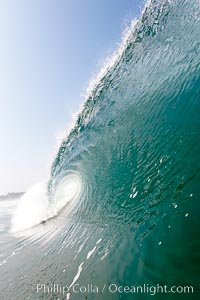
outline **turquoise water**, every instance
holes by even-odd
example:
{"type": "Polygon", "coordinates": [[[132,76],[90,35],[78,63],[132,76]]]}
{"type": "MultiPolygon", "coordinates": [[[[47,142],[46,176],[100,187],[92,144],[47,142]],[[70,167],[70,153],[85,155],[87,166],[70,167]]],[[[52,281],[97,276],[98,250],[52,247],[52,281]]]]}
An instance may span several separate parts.
{"type": "Polygon", "coordinates": [[[17,246],[21,247],[18,256],[14,255],[3,264],[2,285],[9,282],[9,288],[0,293],[7,299],[150,299],[154,297],[158,299],[199,299],[199,269],[200,257],[199,222],[200,135],[200,2],[196,0],[152,0],[148,5],[130,33],[128,38],[102,77],[97,80],[77,118],[75,125],[62,143],[52,166],[51,175],[48,186],[49,200],[53,206],[58,205],[66,182],[73,195],[58,216],[32,229],[28,237],[15,237],[14,243],[9,236],[4,239],[2,253],[11,253],[17,246]],[[140,293],[112,292],[108,290],[112,284],[131,287],[141,285],[193,286],[194,292],[189,294],[169,293],[140,293]],[[70,287],[69,293],[62,294],[40,290],[36,292],[36,284],[57,284],[70,287]],[[73,284],[84,286],[92,285],[84,293],[72,291],[73,284]],[[98,293],[94,291],[96,285],[98,293]]]}

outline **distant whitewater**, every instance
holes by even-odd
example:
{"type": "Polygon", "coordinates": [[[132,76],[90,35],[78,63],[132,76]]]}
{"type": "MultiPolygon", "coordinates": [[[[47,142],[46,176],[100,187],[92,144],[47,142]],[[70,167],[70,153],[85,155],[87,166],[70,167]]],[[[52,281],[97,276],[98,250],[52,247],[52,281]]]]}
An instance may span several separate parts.
{"type": "Polygon", "coordinates": [[[0,234],[0,298],[7,300],[18,299],[100,299],[104,300],[123,299],[147,300],[150,296],[150,292],[127,293],[118,291],[112,292],[108,289],[113,283],[118,287],[144,285],[149,286],[166,285],[169,291],[172,286],[192,286],[192,293],[156,293],[156,299],[199,299],[199,270],[200,256],[199,221],[200,136],[200,0],[152,0],[147,3],[139,20],[133,23],[118,50],[93,82],[81,111],[77,116],[76,122],[62,143],[52,165],[50,178],[48,184],[39,184],[26,193],[16,204],[14,208],[6,209],[0,216],[0,226],[8,226],[0,234]],[[98,286],[98,293],[91,288],[76,292],[72,289],[76,283],[77,287],[98,286]],[[69,288],[66,293],[52,288],[54,283],[69,288]],[[41,284],[45,284],[49,289],[44,290],[41,284]]]}

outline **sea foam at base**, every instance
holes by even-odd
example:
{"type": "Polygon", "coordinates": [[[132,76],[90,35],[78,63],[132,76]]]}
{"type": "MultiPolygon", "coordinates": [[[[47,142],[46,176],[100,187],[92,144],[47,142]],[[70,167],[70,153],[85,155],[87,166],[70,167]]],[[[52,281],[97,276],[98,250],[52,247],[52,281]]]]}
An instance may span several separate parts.
{"type": "Polygon", "coordinates": [[[47,185],[44,183],[39,183],[30,188],[20,199],[16,210],[13,215],[12,220],[11,232],[17,232],[29,228],[56,216],[60,210],[61,210],[67,205],[69,205],[68,210],[69,212],[74,204],[81,189],[81,180],[78,175],[70,174],[62,179],[56,189],[53,199],[49,200],[47,185]]]}

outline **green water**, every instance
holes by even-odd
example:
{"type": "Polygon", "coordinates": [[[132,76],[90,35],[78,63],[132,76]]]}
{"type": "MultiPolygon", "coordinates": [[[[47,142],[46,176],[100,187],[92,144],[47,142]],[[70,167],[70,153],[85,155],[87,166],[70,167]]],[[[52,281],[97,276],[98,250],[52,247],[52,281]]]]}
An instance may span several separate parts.
{"type": "Polygon", "coordinates": [[[3,268],[2,284],[11,283],[9,290],[4,293],[4,299],[101,299],[105,300],[124,299],[144,300],[149,299],[199,299],[199,270],[200,256],[199,221],[200,137],[200,5],[198,0],[152,0],[130,34],[121,53],[105,74],[96,84],[77,119],[75,126],[63,142],[52,166],[51,178],[49,182],[49,199],[54,204],[61,181],[75,174],[81,181],[81,191],[74,207],[69,211],[69,205],[54,219],[34,229],[31,233],[31,238],[16,240],[14,245],[9,240],[3,251],[24,245],[17,260],[14,255],[3,268]],[[70,287],[69,294],[36,290],[36,284],[59,284],[70,287]],[[192,286],[194,293],[174,293],[170,288],[174,286],[179,287],[192,286]],[[153,286],[167,286],[167,292],[154,292],[153,286]],[[72,290],[75,284],[86,287],[86,291],[82,292],[72,290]],[[133,286],[143,286],[143,292],[133,293],[133,286]],[[119,287],[119,291],[114,292],[115,286],[119,287]],[[121,287],[128,287],[124,292],[121,287]]]}
{"type": "MultiPolygon", "coordinates": [[[[53,182],[59,176],[64,176],[66,170],[75,170],[81,175],[83,182],[83,192],[79,206],[74,214],[77,220],[91,224],[93,233],[89,231],[85,232],[84,238],[91,235],[90,241],[96,238],[97,231],[102,239],[102,243],[91,263],[86,267],[80,280],[85,285],[89,282],[102,283],[115,283],[125,286],[148,284],[153,285],[192,285],[197,294],[199,281],[199,252],[200,246],[199,237],[199,187],[200,105],[200,68],[199,64],[200,42],[200,7],[198,1],[152,1],[129,38],[123,53],[98,84],[91,94],[71,134],[63,143],[52,170],[53,182]],[[102,261],[101,257],[105,251],[107,255],[102,261]]],[[[105,299],[147,299],[149,295],[112,294],[107,292],[105,299]]],[[[160,294],[156,296],[160,299],[184,297],[176,293],[176,295],[160,294]]],[[[93,294],[92,299],[104,299],[93,294]]],[[[82,226],[76,233],[77,237],[82,231],[82,226]]],[[[190,300],[191,294],[185,297],[190,300]]]]}

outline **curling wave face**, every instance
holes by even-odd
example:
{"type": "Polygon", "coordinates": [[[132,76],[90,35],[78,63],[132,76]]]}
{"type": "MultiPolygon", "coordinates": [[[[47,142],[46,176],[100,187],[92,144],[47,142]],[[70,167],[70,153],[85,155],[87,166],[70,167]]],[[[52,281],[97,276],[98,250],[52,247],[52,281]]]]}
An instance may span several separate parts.
{"type": "MultiPolygon", "coordinates": [[[[200,143],[199,105],[200,93],[200,4],[198,0],[153,0],[148,2],[140,18],[131,30],[128,37],[112,61],[94,84],[72,130],[63,141],[53,164],[47,191],[42,188],[42,193],[47,195],[47,199],[41,205],[47,206],[56,217],[45,225],[35,228],[34,232],[43,232],[40,236],[33,239],[25,247],[26,239],[15,241],[18,247],[23,247],[18,258],[14,276],[10,277],[9,264],[5,262],[3,282],[11,281],[15,296],[22,300],[25,295],[31,299],[36,299],[36,294],[31,294],[29,289],[23,288],[23,298],[15,280],[15,276],[26,275],[21,280],[21,285],[26,286],[27,279],[34,286],[38,282],[56,282],[70,287],[77,282],[81,285],[94,284],[101,287],[105,283],[114,283],[128,286],[146,283],[153,284],[161,283],[177,285],[183,284],[198,286],[199,240],[199,219],[198,215],[200,167],[199,155],[200,143]],[[30,258],[25,253],[35,250],[36,259],[30,258]],[[18,269],[19,264],[24,267],[18,269]]],[[[107,291],[103,298],[109,300],[121,298],[119,294],[112,294],[107,291]]],[[[148,293],[134,296],[135,299],[149,299],[148,293]]],[[[80,294],[69,294],[67,298],[80,299],[80,294]]],[[[132,299],[134,295],[123,294],[124,299],[132,299]]],[[[91,299],[102,299],[100,295],[93,295],[91,299]]],[[[162,299],[169,299],[169,295],[162,294],[162,299]]],[[[188,299],[188,295],[181,295],[183,299],[188,299]]],[[[40,220],[44,220],[47,216],[41,215],[40,220]]],[[[5,255],[4,261],[10,261],[5,255]]]]}

